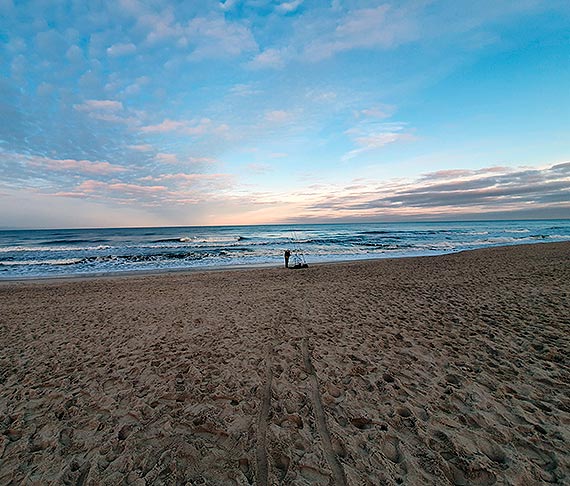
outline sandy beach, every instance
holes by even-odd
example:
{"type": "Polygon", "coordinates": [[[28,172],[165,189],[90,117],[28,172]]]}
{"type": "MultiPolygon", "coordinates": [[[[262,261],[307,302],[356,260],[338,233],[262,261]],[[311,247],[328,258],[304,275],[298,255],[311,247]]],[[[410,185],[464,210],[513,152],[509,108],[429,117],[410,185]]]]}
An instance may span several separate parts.
{"type": "Polygon", "coordinates": [[[570,347],[570,242],[486,249],[442,256],[317,265],[297,271],[276,268],[46,281],[0,283],[0,485],[280,485],[518,485],[567,484],[570,480],[570,380],[568,354],[570,347]]]}

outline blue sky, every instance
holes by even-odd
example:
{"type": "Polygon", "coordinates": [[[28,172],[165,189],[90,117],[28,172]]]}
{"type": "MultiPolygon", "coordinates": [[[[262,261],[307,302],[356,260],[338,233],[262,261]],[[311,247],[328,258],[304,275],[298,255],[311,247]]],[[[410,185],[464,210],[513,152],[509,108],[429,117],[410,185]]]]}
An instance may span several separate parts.
{"type": "Polygon", "coordinates": [[[302,1],[235,0],[217,1],[24,1],[0,0],[0,227],[65,227],[241,224],[307,222],[570,217],[570,2],[554,0],[500,0],[302,1]]]}

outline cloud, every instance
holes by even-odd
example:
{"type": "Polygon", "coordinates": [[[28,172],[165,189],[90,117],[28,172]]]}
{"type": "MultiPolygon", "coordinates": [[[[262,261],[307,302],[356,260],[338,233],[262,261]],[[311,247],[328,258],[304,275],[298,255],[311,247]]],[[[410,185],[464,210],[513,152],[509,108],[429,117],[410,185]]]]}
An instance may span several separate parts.
{"type": "Polygon", "coordinates": [[[304,47],[304,56],[310,60],[320,60],[329,58],[341,52],[359,48],[377,48],[388,49],[415,39],[419,36],[417,25],[405,9],[398,9],[384,4],[373,8],[358,9],[349,12],[337,22],[332,29],[324,30],[304,47]]]}
{"type": "Polygon", "coordinates": [[[283,110],[272,110],[274,111],[269,111],[265,113],[264,117],[267,122],[274,123],[278,124],[287,122],[291,120],[294,116],[292,112],[283,110]]]}
{"type": "Polygon", "coordinates": [[[139,17],[138,20],[139,25],[142,25],[146,28],[151,28],[146,37],[147,44],[154,44],[173,38],[181,39],[183,34],[183,28],[180,23],[176,22],[176,18],[172,9],[168,9],[158,14],[148,13],[139,17]]]}
{"type": "Polygon", "coordinates": [[[132,54],[137,50],[136,46],[132,43],[118,43],[120,44],[115,44],[107,48],[106,52],[109,57],[120,57],[132,54]]]}
{"type": "Polygon", "coordinates": [[[328,197],[324,194],[316,197],[314,203],[307,206],[310,211],[321,211],[323,215],[336,213],[345,217],[356,216],[380,219],[385,216],[404,217],[408,216],[421,217],[431,217],[480,213],[480,215],[510,212],[524,214],[529,208],[542,211],[542,217],[547,217],[549,209],[559,215],[562,208],[570,209],[570,163],[566,162],[545,168],[517,169],[494,166],[475,170],[462,169],[442,171],[427,174],[415,180],[403,181],[389,181],[379,184],[373,181],[367,181],[363,188],[362,183],[354,189],[345,188],[328,189],[328,197]]]}
{"type": "Polygon", "coordinates": [[[282,50],[272,48],[268,48],[255,56],[252,60],[247,63],[247,67],[251,69],[279,69],[285,66],[285,59],[282,50]]]}
{"type": "Polygon", "coordinates": [[[184,30],[184,37],[194,49],[188,59],[195,60],[199,60],[207,58],[214,58],[240,56],[241,54],[257,50],[258,46],[249,28],[236,22],[228,22],[222,17],[214,17],[210,18],[202,17],[197,17],[190,20],[184,30]]]}
{"type": "Polygon", "coordinates": [[[141,121],[139,118],[145,113],[125,110],[122,102],[113,100],[86,100],[85,102],[73,105],[74,110],[86,113],[90,118],[101,121],[124,124],[132,126],[140,125],[141,121]]]}
{"type": "Polygon", "coordinates": [[[256,95],[261,93],[261,91],[257,89],[251,84],[236,84],[229,89],[229,93],[234,96],[243,97],[249,96],[256,95]]]}
{"type": "Polygon", "coordinates": [[[209,157],[185,157],[181,158],[177,155],[172,153],[157,153],[154,158],[154,160],[160,163],[169,164],[199,165],[210,165],[218,162],[216,159],[209,157]]]}
{"type": "Polygon", "coordinates": [[[67,51],[66,54],[66,58],[72,63],[77,63],[81,62],[84,58],[82,49],[76,45],[72,45],[67,51]]]}
{"type": "Polygon", "coordinates": [[[137,144],[133,145],[128,145],[127,148],[139,152],[149,152],[154,150],[153,146],[149,144],[137,144]]]}
{"type": "Polygon", "coordinates": [[[291,13],[296,11],[302,4],[304,0],[292,0],[292,1],[280,3],[275,9],[277,12],[285,14],[291,13]]]}
{"type": "Polygon", "coordinates": [[[142,127],[140,131],[147,133],[164,133],[183,130],[187,126],[187,122],[165,119],[164,121],[156,125],[151,125],[142,127]]]}
{"type": "Polygon", "coordinates": [[[361,124],[355,128],[347,130],[345,133],[350,136],[358,147],[346,153],[342,158],[343,162],[352,159],[364,153],[380,149],[390,144],[407,141],[413,141],[417,139],[415,135],[405,131],[406,127],[406,123],[394,122],[389,123],[365,123],[361,124]]]}
{"type": "Polygon", "coordinates": [[[228,11],[230,10],[240,2],[240,0],[226,0],[219,3],[219,7],[224,11],[228,11]]]}
{"type": "Polygon", "coordinates": [[[10,66],[11,74],[14,79],[19,79],[25,76],[28,67],[28,63],[25,56],[20,54],[13,58],[12,62],[10,66]]]}
{"type": "Polygon", "coordinates": [[[155,161],[162,163],[173,164],[180,163],[176,154],[168,153],[157,153],[155,157],[155,161]]]}
{"type": "Polygon", "coordinates": [[[36,93],[40,96],[51,96],[54,92],[56,88],[52,84],[43,82],[37,87],[36,93]]]}
{"type": "Polygon", "coordinates": [[[74,104],[73,107],[76,111],[90,112],[98,111],[111,112],[123,111],[123,106],[122,102],[118,101],[110,100],[87,100],[80,104],[74,104]]]}
{"type": "Polygon", "coordinates": [[[388,118],[392,116],[395,110],[394,106],[388,105],[383,105],[379,106],[376,106],[365,109],[360,110],[356,115],[360,116],[369,118],[382,119],[388,118]]]}
{"type": "MultiPolygon", "coordinates": [[[[188,53],[186,59],[192,61],[200,61],[208,59],[228,58],[240,56],[245,53],[258,51],[258,45],[248,25],[237,20],[229,20],[221,12],[209,11],[207,15],[197,15],[190,18],[174,6],[170,5],[158,12],[142,9],[143,13],[137,15],[137,27],[143,31],[147,31],[144,44],[151,47],[161,43],[169,45],[179,51],[188,53]]],[[[237,2],[227,2],[220,5],[221,10],[228,10],[237,2]]]]}
{"type": "MultiPolygon", "coordinates": [[[[482,1],[467,5],[461,9],[456,8],[456,2],[418,2],[414,1],[346,2],[342,7],[339,2],[333,0],[331,7],[311,11],[297,20],[295,34],[287,45],[299,53],[299,57],[311,62],[325,60],[342,53],[357,49],[389,50],[417,41],[433,42],[441,39],[447,43],[452,38],[456,45],[460,45],[470,50],[479,49],[500,40],[500,36],[486,30],[482,30],[483,26],[491,24],[502,18],[524,14],[528,15],[544,6],[537,0],[514,2],[502,2],[482,1]],[[372,5],[365,8],[353,8],[351,4],[372,5]]],[[[285,2],[281,5],[294,4],[298,2],[285,2]]],[[[560,4],[552,7],[556,10],[560,8],[560,4]]]]}
{"type": "Polygon", "coordinates": [[[509,172],[510,168],[502,166],[494,166],[492,167],[488,167],[476,170],[462,169],[451,169],[441,170],[424,174],[422,177],[423,180],[440,180],[461,178],[465,178],[482,174],[501,173],[509,172]]]}
{"type": "Polygon", "coordinates": [[[176,184],[203,184],[210,185],[214,184],[218,186],[227,186],[233,177],[229,174],[217,173],[171,173],[169,174],[164,174],[157,176],[151,176],[144,179],[144,180],[158,182],[172,182],[176,184]]]}
{"type": "Polygon", "coordinates": [[[51,29],[46,31],[40,32],[35,36],[35,42],[38,53],[40,53],[44,59],[55,59],[65,54],[68,47],[68,44],[63,35],[55,29],[51,29]]]}
{"type": "Polygon", "coordinates": [[[215,125],[210,118],[203,118],[198,120],[184,121],[179,121],[168,119],[163,120],[160,124],[144,126],[140,129],[144,133],[156,134],[165,133],[174,133],[183,134],[191,136],[200,136],[209,134],[222,135],[226,134],[230,128],[225,124],[215,125]]]}
{"type": "Polygon", "coordinates": [[[124,95],[129,96],[139,94],[142,88],[150,83],[150,76],[142,76],[137,78],[134,82],[128,85],[122,92],[124,95]]]}
{"type": "Polygon", "coordinates": [[[26,159],[26,165],[33,167],[40,167],[48,171],[69,172],[73,172],[83,174],[87,174],[108,175],[127,171],[125,167],[111,164],[107,162],[83,160],[65,159],[56,159],[34,156],[28,156],[26,159]]]}
{"type": "Polygon", "coordinates": [[[95,180],[87,180],[80,183],[74,190],[67,193],[58,193],[59,196],[80,195],[84,196],[105,193],[114,193],[120,197],[147,196],[159,195],[168,191],[168,187],[158,185],[152,186],[120,182],[106,182],[95,180]]]}

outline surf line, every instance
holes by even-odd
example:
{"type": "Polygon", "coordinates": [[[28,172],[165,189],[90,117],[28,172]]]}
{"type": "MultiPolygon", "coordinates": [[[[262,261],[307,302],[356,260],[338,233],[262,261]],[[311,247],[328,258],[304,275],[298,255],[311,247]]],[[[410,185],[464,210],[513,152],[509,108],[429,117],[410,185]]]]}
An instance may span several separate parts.
{"type": "Polygon", "coordinates": [[[261,486],[268,486],[269,469],[268,464],[266,438],[269,421],[269,415],[271,403],[272,385],[272,380],[273,376],[272,369],[272,361],[273,349],[269,344],[266,351],[265,368],[265,380],[262,391],[261,403],[261,407],[258,419],[257,436],[257,446],[256,450],[257,470],[258,484],[261,486]]]}
{"type": "Polygon", "coordinates": [[[332,446],[331,438],[329,430],[326,424],[326,420],[320,395],[317,374],[312,364],[308,346],[308,338],[304,337],[302,343],[302,350],[304,365],[307,374],[310,381],[313,407],[315,413],[317,429],[322,441],[324,451],[326,459],[332,472],[334,483],[337,486],[347,486],[346,479],[343,468],[337,457],[332,446]]]}

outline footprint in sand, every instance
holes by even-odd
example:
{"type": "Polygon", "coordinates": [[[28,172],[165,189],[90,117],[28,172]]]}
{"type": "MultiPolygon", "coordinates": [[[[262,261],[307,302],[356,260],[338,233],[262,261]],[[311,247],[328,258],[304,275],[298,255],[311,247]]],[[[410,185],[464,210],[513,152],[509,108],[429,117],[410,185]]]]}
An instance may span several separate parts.
{"type": "Polygon", "coordinates": [[[456,486],[489,486],[495,484],[496,480],[495,474],[476,465],[469,464],[459,453],[453,441],[442,431],[435,431],[430,446],[440,454],[442,458],[446,460],[449,468],[451,479],[456,486]]]}
{"type": "Polygon", "coordinates": [[[383,441],[381,446],[381,450],[384,456],[394,463],[396,464],[400,463],[402,459],[402,455],[399,446],[399,441],[396,437],[392,436],[386,436],[383,441]]]}
{"type": "Polygon", "coordinates": [[[409,418],[413,416],[413,415],[411,411],[408,407],[404,406],[399,406],[401,407],[396,408],[396,413],[400,416],[404,418],[409,418]]]}
{"type": "Polygon", "coordinates": [[[506,454],[502,448],[497,444],[493,442],[489,441],[485,441],[480,443],[479,447],[482,452],[492,461],[496,463],[506,465],[508,458],[506,454]]]}
{"type": "Polygon", "coordinates": [[[185,387],[184,379],[181,373],[176,376],[175,383],[175,390],[180,393],[184,392],[186,388],[185,387]]]}
{"type": "Polygon", "coordinates": [[[329,475],[325,474],[319,470],[313,467],[306,465],[301,465],[299,468],[302,477],[311,482],[309,483],[326,485],[330,483],[329,479],[329,475]]]}

